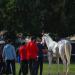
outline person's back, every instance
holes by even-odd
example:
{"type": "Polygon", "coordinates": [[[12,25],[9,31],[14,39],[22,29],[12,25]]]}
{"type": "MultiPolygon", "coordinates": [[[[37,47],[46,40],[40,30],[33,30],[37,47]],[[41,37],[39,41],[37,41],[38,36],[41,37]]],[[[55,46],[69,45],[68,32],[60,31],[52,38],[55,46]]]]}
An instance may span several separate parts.
{"type": "Polygon", "coordinates": [[[31,55],[30,57],[34,59],[36,59],[38,55],[38,50],[37,46],[35,42],[31,41],[30,44],[30,49],[31,47],[30,51],[31,55]]]}
{"type": "Polygon", "coordinates": [[[10,44],[6,44],[3,49],[3,55],[6,61],[7,60],[11,60],[15,59],[16,61],[16,57],[15,48],[14,46],[10,44]]]}
{"type": "Polygon", "coordinates": [[[26,56],[27,57],[26,45],[21,45],[19,49],[20,59],[21,60],[27,60],[26,56]]]}
{"type": "Polygon", "coordinates": [[[27,43],[27,48],[26,46],[28,53],[29,59],[36,59],[38,55],[38,49],[36,41],[34,39],[32,40],[31,41],[27,43]]]}
{"type": "Polygon", "coordinates": [[[38,52],[38,59],[41,59],[42,61],[43,57],[43,50],[44,48],[42,44],[41,43],[37,43],[38,49],[39,49],[38,52]]]}

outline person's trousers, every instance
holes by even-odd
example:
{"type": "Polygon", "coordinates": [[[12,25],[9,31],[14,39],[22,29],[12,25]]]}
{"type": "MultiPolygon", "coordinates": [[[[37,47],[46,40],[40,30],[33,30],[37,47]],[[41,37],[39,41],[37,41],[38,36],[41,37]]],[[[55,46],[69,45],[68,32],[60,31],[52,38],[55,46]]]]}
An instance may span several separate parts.
{"type": "Polygon", "coordinates": [[[13,75],[16,75],[15,62],[15,60],[6,60],[6,74],[9,75],[12,71],[13,75]]]}
{"type": "Polygon", "coordinates": [[[42,75],[43,69],[43,60],[41,59],[39,59],[37,63],[36,75],[38,75],[38,69],[40,69],[39,72],[40,70],[40,75],[42,75]]]}
{"type": "Polygon", "coordinates": [[[0,75],[7,73],[6,72],[6,66],[5,62],[1,61],[3,62],[0,62],[0,75]]]}
{"type": "Polygon", "coordinates": [[[35,59],[31,59],[30,58],[29,63],[30,75],[36,75],[36,71],[37,67],[36,69],[37,65],[37,61],[35,59]]]}
{"type": "Polygon", "coordinates": [[[24,60],[22,61],[21,62],[21,71],[23,75],[27,75],[28,73],[28,61],[24,60]]]}
{"type": "Polygon", "coordinates": [[[0,75],[2,75],[2,66],[3,66],[2,62],[0,62],[0,75]]]}

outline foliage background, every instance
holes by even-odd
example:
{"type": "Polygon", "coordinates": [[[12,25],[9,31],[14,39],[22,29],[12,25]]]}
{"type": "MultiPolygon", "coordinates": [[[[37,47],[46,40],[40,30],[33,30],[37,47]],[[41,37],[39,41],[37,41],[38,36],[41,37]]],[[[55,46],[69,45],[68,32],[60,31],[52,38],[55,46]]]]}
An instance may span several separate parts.
{"type": "Polygon", "coordinates": [[[29,32],[36,33],[34,32],[38,33],[42,31],[43,30],[47,32],[50,32],[60,36],[62,35],[65,36],[71,35],[75,33],[75,9],[74,11],[75,7],[75,0],[0,0],[0,30],[6,29],[4,30],[9,30],[17,32],[29,32]]]}

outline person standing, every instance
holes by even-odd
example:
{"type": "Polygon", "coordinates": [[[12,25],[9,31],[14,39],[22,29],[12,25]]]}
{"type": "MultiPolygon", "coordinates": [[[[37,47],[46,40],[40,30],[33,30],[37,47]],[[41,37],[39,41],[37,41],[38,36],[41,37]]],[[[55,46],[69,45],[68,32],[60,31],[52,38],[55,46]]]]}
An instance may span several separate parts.
{"type": "Polygon", "coordinates": [[[37,68],[37,72],[36,70],[37,73],[36,74],[38,75],[38,70],[40,67],[40,75],[42,75],[43,69],[43,51],[44,47],[41,43],[41,38],[39,38],[41,37],[37,38],[37,45],[39,50],[38,53],[38,60],[37,65],[38,63],[37,68]]]}
{"type": "Polygon", "coordinates": [[[3,47],[5,43],[6,42],[1,40],[0,43],[0,75],[4,74],[3,73],[4,70],[5,72],[5,68],[2,55],[3,49],[3,47]]]}
{"type": "MultiPolygon", "coordinates": [[[[27,54],[26,45],[24,41],[19,48],[20,61],[21,69],[21,71],[23,75],[27,75],[28,71],[28,63],[27,54]]],[[[20,75],[20,74],[19,73],[19,75],[20,75]]]]}
{"type": "Polygon", "coordinates": [[[31,39],[32,40],[28,42],[26,47],[27,49],[27,56],[29,60],[29,65],[30,71],[30,75],[36,75],[36,70],[35,66],[36,68],[36,64],[38,53],[38,49],[36,41],[36,37],[34,36],[32,36],[31,39]]]}
{"type": "Polygon", "coordinates": [[[8,39],[6,42],[6,44],[3,49],[3,57],[6,63],[6,74],[9,75],[11,71],[13,74],[14,75],[16,75],[15,63],[16,59],[16,54],[14,45],[12,45],[12,43],[11,39],[8,39]],[[11,65],[11,66],[10,67],[10,65],[11,65]]]}

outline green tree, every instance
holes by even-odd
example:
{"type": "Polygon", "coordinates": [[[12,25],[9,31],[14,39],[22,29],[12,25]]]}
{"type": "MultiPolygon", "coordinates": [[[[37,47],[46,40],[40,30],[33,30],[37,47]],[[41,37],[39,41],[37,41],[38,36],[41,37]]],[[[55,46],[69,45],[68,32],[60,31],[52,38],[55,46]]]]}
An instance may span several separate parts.
{"type": "Polygon", "coordinates": [[[30,0],[32,1],[28,0],[0,0],[0,30],[5,29],[10,30],[14,30],[18,32],[30,32],[35,33],[35,32],[37,33],[43,30],[47,31],[48,32],[54,33],[60,35],[65,35],[74,33],[75,25],[74,26],[75,22],[75,14],[74,10],[75,6],[74,7],[75,1],[73,0],[30,0]]]}

